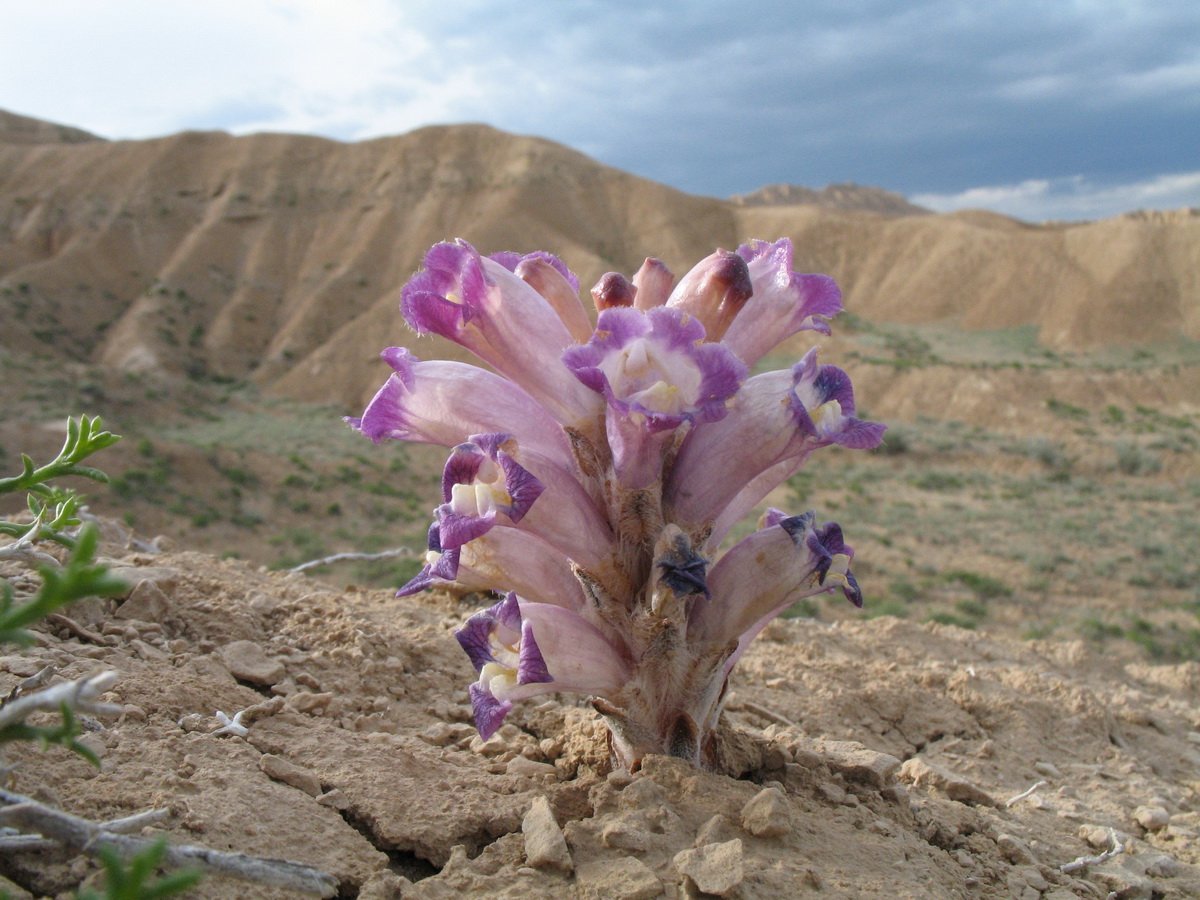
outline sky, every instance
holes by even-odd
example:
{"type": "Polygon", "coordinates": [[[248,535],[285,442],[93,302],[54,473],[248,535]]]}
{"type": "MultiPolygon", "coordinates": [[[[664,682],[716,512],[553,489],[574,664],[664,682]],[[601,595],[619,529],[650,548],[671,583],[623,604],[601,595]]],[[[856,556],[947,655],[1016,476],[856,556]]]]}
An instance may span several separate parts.
{"type": "Polygon", "coordinates": [[[1031,221],[1092,219],[1132,210],[1200,206],[1200,10],[1194,0],[769,0],[745,4],[684,0],[180,0],[0,0],[0,108],[82,128],[108,138],[147,138],[187,129],[310,133],[348,141],[402,133],[429,124],[480,122],[565,143],[607,164],[695,193],[726,197],[775,182],[818,187],[842,181],[884,187],[932,209],[987,208],[1031,221]]]}

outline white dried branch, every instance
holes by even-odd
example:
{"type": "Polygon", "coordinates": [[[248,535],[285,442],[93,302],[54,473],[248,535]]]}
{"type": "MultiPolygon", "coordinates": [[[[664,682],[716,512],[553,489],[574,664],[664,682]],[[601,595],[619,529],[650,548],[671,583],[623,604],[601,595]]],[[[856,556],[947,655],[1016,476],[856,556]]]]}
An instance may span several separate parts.
{"type": "Polygon", "coordinates": [[[101,826],[106,832],[129,834],[135,832],[146,826],[153,825],[166,820],[170,817],[170,811],[165,808],[159,808],[104,822],[101,826]]]}
{"type": "Polygon", "coordinates": [[[1004,804],[1007,809],[1020,801],[1030,796],[1041,788],[1046,786],[1047,782],[1043,780],[1039,781],[1023,792],[1011,798],[1004,804]]]}
{"type": "Polygon", "coordinates": [[[116,682],[118,676],[115,671],[107,670],[93,675],[61,683],[30,694],[24,694],[0,707],[0,728],[23,721],[32,713],[44,711],[57,712],[64,702],[72,709],[97,716],[118,716],[124,709],[119,705],[99,702],[98,698],[116,682]]]}
{"type": "Polygon", "coordinates": [[[1114,830],[1109,828],[1110,848],[1098,855],[1079,857],[1072,861],[1059,866],[1060,871],[1065,874],[1076,872],[1090,865],[1102,863],[1119,855],[1125,851],[1125,846],[1121,844],[1114,830]]]}
{"type": "MultiPolygon", "coordinates": [[[[257,883],[326,898],[334,896],[338,888],[336,879],[327,873],[298,862],[264,858],[216,850],[196,845],[167,845],[162,864],[172,867],[197,866],[207,871],[257,883]]],[[[48,807],[30,798],[0,788],[0,819],[27,832],[33,832],[67,847],[92,854],[107,846],[125,855],[137,854],[152,844],[152,840],[113,832],[104,825],[48,807]]]]}
{"type": "Polygon", "coordinates": [[[51,566],[55,568],[61,568],[60,562],[52,556],[35,549],[31,541],[26,538],[16,542],[0,547],[0,561],[15,560],[30,565],[42,564],[51,566]]]}
{"type": "Polygon", "coordinates": [[[309,569],[342,561],[359,560],[373,560],[404,556],[411,556],[415,554],[411,548],[401,547],[390,550],[374,553],[358,553],[350,552],[334,554],[323,558],[307,561],[288,570],[294,573],[301,573],[309,569]]]}

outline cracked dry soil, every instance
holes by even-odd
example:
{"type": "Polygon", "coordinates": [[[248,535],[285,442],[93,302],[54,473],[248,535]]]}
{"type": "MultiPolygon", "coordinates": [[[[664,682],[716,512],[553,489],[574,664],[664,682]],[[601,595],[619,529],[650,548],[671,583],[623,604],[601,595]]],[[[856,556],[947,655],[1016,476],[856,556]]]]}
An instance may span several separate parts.
{"type": "MultiPolygon", "coordinates": [[[[110,699],[126,706],[121,719],[96,723],[85,739],[103,758],[100,771],[63,751],[20,746],[7,755],[15,791],[98,820],[166,806],[171,840],[304,862],[335,875],[341,898],[746,898],[1158,898],[1200,896],[1200,664],[1151,665],[1098,657],[1078,643],[1003,640],[960,629],[883,619],[830,626],[807,620],[776,621],[734,671],[729,704],[728,775],[697,771],[669,758],[651,757],[636,775],[609,771],[602,730],[593,712],[574,697],[520,703],[498,735],[484,744],[471,727],[466,688],[474,673],[449,633],[475,606],[445,593],[396,600],[389,591],[336,590],[321,582],[189,552],[124,557],[110,549],[132,593],[67,610],[78,629],[47,625],[33,648],[0,657],[0,693],[49,663],[70,679],[105,666],[121,673],[110,699]],[[1120,856],[1064,875],[1061,865],[1106,851],[1114,834],[1126,849],[1120,856]],[[219,730],[218,711],[248,727],[245,736],[219,730]],[[1025,798],[1005,804],[1038,782],[1045,783],[1025,798]]],[[[0,885],[16,897],[65,897],[98,874],[94,861],[41,850],[0,856],[0,885]]],[[[295,895],[213,876],[188,895],[200,898],[275,898],[295,895]]]]}

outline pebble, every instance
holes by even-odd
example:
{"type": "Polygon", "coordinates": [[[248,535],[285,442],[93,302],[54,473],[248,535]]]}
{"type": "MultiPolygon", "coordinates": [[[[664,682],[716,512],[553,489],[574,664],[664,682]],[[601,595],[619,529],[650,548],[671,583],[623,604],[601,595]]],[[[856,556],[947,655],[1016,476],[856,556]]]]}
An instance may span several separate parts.
{"type": "Polygon", "coordinates": [[[826,741],[821,743],[819,748],[824,755],[825,762],[835,771],[840,771],[847,780],[865,783],[877,788],[885,787],[901,767],[901,760],[888,754],[871,750],[856,742],[826,741]]]}
{"type": "Polygon", "coordinates": [[[570,873],[574,868],[571,856],[562,831],[545,797],[537,797],[522,821],[522,830],[525,840],[525,850],[526,860],[529,865],[536,868],[551,867],[570,873]]]}
{"type": "Polygon", "coordinates": [[[746,803],[741,812],[742,827],[755,836],[768,838],[779,837],[790,832],[792,826],[786,796],[778,787],[763,789],[746,803]]]}
{"type": "Polygon", "coordinates": [[[141,659],[150,662],[162,662],[164,663],[169,661],[169,655],[165,652],[142,640],[138,639],[130,642],[130,646],[141,659]]]}
{"type": "Polygon", "coordinates": [[[506,765],[506,774],[530,777],[549,776],[557,780],[558,770],[552,765],[531,760],[523,756],[516,756],[506,765]]]}
{"type": "Polygon", "coordinates": [[[259,767],[268,777],[301,790],[313,797],[319,797],[323,792],[320,780],[317,775],[308,769],[297,765],[288,760],[273,754],[263,754],[258,761],[259,767]]]}
{"type": "Polygon", "coordinates": [[[1062,773],[1057,767],[1050,763],[1042,761],[1039,761],[1034,763],[1034,768],[1037,773],[1049,778],[1058,779],[1062,777],[1062,773]]]}
{"type": "Polygon", "coordinates": [[[735,837],[732,824],[725,816],[719,814],[713,816],[702,825],[696,835],[694,846],[698,847],[713,843],[728,841],[735,837]]]}
{"type": "Polygon", "coordinates": [[[900,769],[900,778],[918,787],[924,786],[934,788],[946,794],[950,799],[972,805],[998,806],[992,797],[980,788],[960,776],[927,762],[919,756],[905,761],[900,769]]]}
{"type": "Polygon", "coordinates": [[[1148,831],[1158,831],[1166,827],[1170,822],[1170,815],[1167,810],[1159,806],[1142,806],[1135,809],[1133,816],[1135,821],[1143,828],[1148,831]]]}
{"type": "Polygon", "coordinates": [[[997,845],[1002,855],[1011,863],[1019,865],[1031,865],[1037,862],[1036,858],[1027,844],[1023,841],[1009,834],[1003,833],[996,837],[997,845]]]}
{"type": "Polygon", "coordinates": [[[221,649],[221,657],[226,667],[235,678],[258,685],[268,687],[283,680],[286,672],[282,663],[277,660],[269,658],[261,646],[253,641],[242,640],[232,642],[221,649]]]}
{"type": "Polygon", "coordinates": [[[1123,900],[1151,900],[1153,893],[1153,879],[1131,869],[1123,859],[1118,858],[1101,864],[1090,866],[1088,872],[1088,880],[1098,882],[1105,889],[1123,900]]]}
{"type": "Polygon", "coordinates": [[[324,806],[340,811],[344,811],[350,807],[350,801],[343,791],[335,788],[325,793],[321,794],[316,798],[318,803],[324,806]]]}
{"type": "Polygon", "coordinates": [[[140,620],[147,622],[162,622],[167,616],[170,606],[170,599],[161,586],[153,580],[143,579],[136,584],[126,601],[117,608],[114,614],[116,618],[140,620]]]}
{"type": "Polygon", "coordinates": [[[683,876],[692,880],[701,892],[723,896],[731,895],[745,878],[743,844],[739,838],[727,842],[711,844],[698,848],[683,850],[674,856],[675,869],[683,876]]]}

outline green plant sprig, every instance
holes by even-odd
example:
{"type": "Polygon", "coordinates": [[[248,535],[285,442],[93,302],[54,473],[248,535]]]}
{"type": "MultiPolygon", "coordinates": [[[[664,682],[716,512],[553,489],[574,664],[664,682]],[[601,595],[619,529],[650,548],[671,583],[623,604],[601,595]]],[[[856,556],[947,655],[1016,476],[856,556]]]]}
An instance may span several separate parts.
{"type": "Polygon", "coordinates": [[[101,418],[85,416],[68,418],[68,432],[64,444],[57,457],[51,462],[37,468],[32,460],[27,454],[22,454],[23,471],[20,475],[7,478],[0,478],[0,494],[23,490],[42,496],[49,497],[53,490],[44,483],[63,476],[74,475],[82,476],[106,484],[109,479],[105,473],[92,467],[81,465],[81,461],[96,452],[115,444],[120,437],[102,429],[101,418]]]}
{"type": "Polygon", "coordinates": [[[15,603],[11,585],[5,581],[0,598],[0,643],[31,644],[33,637],[24,627],[79,599],[91,596],[110,596],[121,593],[127,588],[126,583],[109,572],[106,566],[93,562],[99,536],[96,526],[90,524],[81,529],[65,565],[60,568],[48,565],[37,567],[43,583],[33,599],[19,605],[15,603]]]}

